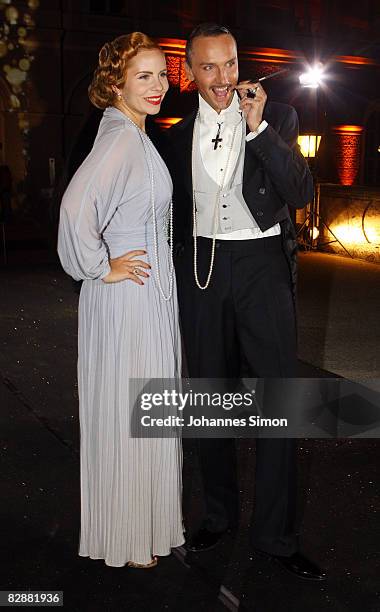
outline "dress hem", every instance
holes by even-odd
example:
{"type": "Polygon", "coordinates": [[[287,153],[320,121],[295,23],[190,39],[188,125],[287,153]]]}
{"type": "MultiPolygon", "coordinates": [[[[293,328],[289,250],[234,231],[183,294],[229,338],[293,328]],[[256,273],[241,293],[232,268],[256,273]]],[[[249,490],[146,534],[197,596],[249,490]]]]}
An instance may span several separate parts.
{"type": "MultiPolygon", "coordinates": [[[[98,557],[92,556],[88,554],[82,553],[78,553],[79,556],[85,558],[89,558],[92,560],[103,560],[106,566],[111,567],[125,567],[129,562],[140,563],[142,561],[129,560],[124,563],[120,564],[116,564],[108,562],[104,557],[98,557]]],[[[154,553],[152,554],[152,558],[156,556],[159,557],[164,557],[169,556],[172,552],[172,548],[177,548],[181,546],[185,543],[185,538],[182,538],[181,542],[177,544],[171,546],[168,552],[154,553]]]]}

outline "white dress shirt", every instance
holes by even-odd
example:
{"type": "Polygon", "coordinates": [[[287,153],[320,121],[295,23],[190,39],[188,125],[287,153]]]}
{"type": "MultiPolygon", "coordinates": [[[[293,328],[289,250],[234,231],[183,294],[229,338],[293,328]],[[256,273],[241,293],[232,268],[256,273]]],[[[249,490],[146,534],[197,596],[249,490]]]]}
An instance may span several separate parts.
{"type": "MultiPolygon", "coordinates": [[[[218,113],[199,95],[200,147],[202,160],[207,172],[216,183],[220,186],[224,175],[224,185],[228,184],[238,160],[241,145],[242,131],[246,129],[246,123],[242,118],[242,114],[239,108],[239,99],[235,90],[230,106],[218,113]],[[225,171],[235,125],[237,129],[227,170],[225,171]],[[221,123],[219,137],[223,140],[217,144],[217,150],[214,149],[215,143],[211,141],[216,138],[219,127],[221,123]]],[[[216,239],[245,240],[272,236],[280,234],[280,227],[278,223],[262,233],[252,216],[255,227],[251,229],[241,229],[222,234],[216,234],[216,239]]],[[[267,122],[263,120],[255,133],[250,133],[245,137],[247,142],[253,139],[267,127],[267,122]]]]}

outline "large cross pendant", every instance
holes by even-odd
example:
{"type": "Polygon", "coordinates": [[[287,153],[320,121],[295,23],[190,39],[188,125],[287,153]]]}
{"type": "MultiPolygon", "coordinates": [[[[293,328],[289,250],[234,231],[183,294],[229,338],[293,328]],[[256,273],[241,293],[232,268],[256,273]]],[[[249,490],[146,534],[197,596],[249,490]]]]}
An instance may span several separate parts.
{"type": "Polygon", "coordinates": [[[214,150],[216,150],[220,141],[221,143],[223,139],[218,136],[220,136],[220,132],[222,123],[218,123],[218,130],[216,136],[212,141],[214,144],[214,150]]]}

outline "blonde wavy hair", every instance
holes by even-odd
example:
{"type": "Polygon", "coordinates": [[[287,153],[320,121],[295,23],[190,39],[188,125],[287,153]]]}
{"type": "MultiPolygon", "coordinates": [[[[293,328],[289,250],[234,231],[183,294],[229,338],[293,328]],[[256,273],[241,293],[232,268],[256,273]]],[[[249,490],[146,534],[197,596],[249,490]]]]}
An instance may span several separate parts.
{"type": "Polygon", "coordinates": [[[126,78],[127,66],[129,62],[140,50],[147,49],[157,49],[161,50],[158,44],[145,34],[140,32],[134,32],[127,35],[123,35],[118,37],[111,42],[106,42],[99,52],[99,62],[88,90],[89,99],[93,105],[100,109],[104,109],[109,106],[113,106],[117,98],[117,94],[113,91],[113,87],[123,88],[126,78]]]}

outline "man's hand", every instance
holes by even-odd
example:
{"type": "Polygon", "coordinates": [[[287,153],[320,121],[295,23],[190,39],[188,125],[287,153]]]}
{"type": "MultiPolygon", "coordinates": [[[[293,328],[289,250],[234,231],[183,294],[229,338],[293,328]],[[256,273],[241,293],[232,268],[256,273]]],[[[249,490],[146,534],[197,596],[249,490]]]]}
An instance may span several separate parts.
{"type": "Polygon", "coordinates": [[[141,255],[145,255],[147,251],[141,250],[133,250],[119,257],[110,260],[111,272],[101,280],[106,283],[114,283],[129,279],[140,285],[145,285],[139,277],[149,278],[149,275],[140,268],[150,269],[152,267],[143,260],[135,259],[134,258],[141,255]]]}
{"type": "Polygon", "coordinates": [[[244,117],[251,132],[254,132],[258,127],[262,121],[263,117],[263,113],[267,98],[267,95],[259,82],[253,83],[250,81],[243,81],[237,85],[236,88],[241,98],[240,103],[240,110],[242,110],[244,117]],[[255,91],[255,97],[253,98],[246,96],[249,90],[255,91]]]}

